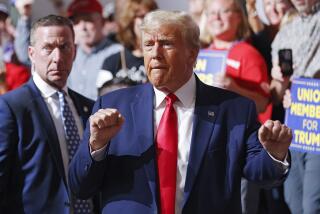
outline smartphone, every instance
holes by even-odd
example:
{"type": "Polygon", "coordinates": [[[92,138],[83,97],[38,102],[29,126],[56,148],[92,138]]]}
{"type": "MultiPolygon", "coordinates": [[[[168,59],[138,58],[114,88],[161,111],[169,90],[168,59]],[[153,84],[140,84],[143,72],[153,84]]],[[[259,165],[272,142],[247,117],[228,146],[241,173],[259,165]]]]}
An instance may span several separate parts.
{"type": "Polygon", "coordinates": [[[290,49],[280,49],[278,52],[279,61],[279,65],[281,69],[283,76],[291,76],[293,73],[293,65],[292,54],[292,50],[290,49]]]}

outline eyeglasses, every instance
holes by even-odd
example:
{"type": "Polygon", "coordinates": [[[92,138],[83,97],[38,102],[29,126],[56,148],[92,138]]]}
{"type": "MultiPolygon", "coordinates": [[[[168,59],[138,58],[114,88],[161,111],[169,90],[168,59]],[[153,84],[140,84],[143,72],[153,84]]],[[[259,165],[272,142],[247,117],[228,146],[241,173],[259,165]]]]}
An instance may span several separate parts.
{"type": "Polygon", "coordinates": [[[228,8],[226,9],[222,9],[218,11],[206,11],[206,14],[208,18],[211,17],[220,15],[218,16],[220,17],[226,17],[230,15],[235,12],[236,13],[240,11],[232,8],[228,8]]]}

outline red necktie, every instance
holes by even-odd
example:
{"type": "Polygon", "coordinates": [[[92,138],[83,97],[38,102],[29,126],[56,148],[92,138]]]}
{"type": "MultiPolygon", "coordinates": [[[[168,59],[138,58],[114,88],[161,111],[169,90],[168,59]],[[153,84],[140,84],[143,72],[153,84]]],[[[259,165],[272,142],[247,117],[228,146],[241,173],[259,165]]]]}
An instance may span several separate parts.
{"type": "Polygon", "coordinates": [[[161,214],[175,214],[175,204],[176,184],[177,162],[178,133],[177,115],[173,106],[173,103],[178,99],[174,94],[170,94],[166,96],[166,107],[161,119],[158,129],[156,138],[157,154],[158,173],[159,179],[160,201],[160,206],[161,214]]]}

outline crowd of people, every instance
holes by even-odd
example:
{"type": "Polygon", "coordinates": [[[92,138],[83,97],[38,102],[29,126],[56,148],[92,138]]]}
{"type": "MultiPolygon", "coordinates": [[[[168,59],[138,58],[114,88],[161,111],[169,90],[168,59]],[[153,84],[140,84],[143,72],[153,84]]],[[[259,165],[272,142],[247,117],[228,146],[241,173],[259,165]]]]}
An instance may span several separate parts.
{"type": "Polygon", "coordinates": [[[284,109],[290,107],[291,101],[290,87],[294,77],[320,78],[319,48],[320,38],[320,0],[189,0],[189,11],[169,11],[159,10],[156,0],[117,0],[105,6],[97,0],[72,0],[65,10],[56,15],[50,15],[32,21],[33,0],[14,0],[0,5],[0,213],[223,213],[241,213],[246,214],[269,213],[320,213],[320,183],[316,181],[320,173],[320,156],[313,153],[289,150],[293,132],[284,123],[284,109]],[[211,87],[201,82],[194,70],[199,51],[222,51],[227,54],[222,66],[224,70],[213,75],[211,87]],[[280,66],[278,52],[283,49],[292,50],[293,74],[284,74],[280,66]]]}

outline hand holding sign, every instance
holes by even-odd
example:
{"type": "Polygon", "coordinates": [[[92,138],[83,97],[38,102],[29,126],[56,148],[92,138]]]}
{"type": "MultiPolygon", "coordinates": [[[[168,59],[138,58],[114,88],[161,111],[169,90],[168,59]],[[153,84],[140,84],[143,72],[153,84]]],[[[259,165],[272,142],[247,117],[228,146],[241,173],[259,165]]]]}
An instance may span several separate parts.
{"type": "Polygon", "coordinates": [[[283,106],[285,109],[289,108],[292,102],[290,90],[288,88],[285,92],[285,94],[283,100],[283,106]]]}
{"type": "Polygon", "coordinates": [[[214,76],[217,74],[225,74],[226,59],[228,51],[220,50],[201,50],[198,55],[197,62],[195,67],[194,70],[200,79],[200,80],[209,85],[213,85],[218,87],[220,87],[215,84],[214,80],[214,76]]]}
{"type": "Polygon", "coordinates": [[[292,133],[291,129],[277,121],[268,120],[261,126],[258,133],[258,137],[260,141],[263,146],[272,156],[278,160],[283,161],[286,156],[288,152],[288,149],[292,140],[292,133]]]}
{"type": "Polygon", "coordinates": [[[239,87],[238,86],[232,78],[225,75],[227,74],[224,73],[217,73],[213,75],[213,86],[215,86],[221,88],[222,88],[233,91],[237,91],[237,90],[239,87]]]}
{"type": "Polygon", "coordinates": [[[284,103],[290,104],[289,108],[287,108],[286,113],[285,123],[293,130],[293,141],[290,147],[291,149],[306,152],[320,153],[320,131],[319,127],[320,119],[320,79],[304,78],[296,78],[298,79],[293,79],[292,83],[291,90],[287,92],[284,98],[284,103]]]}

